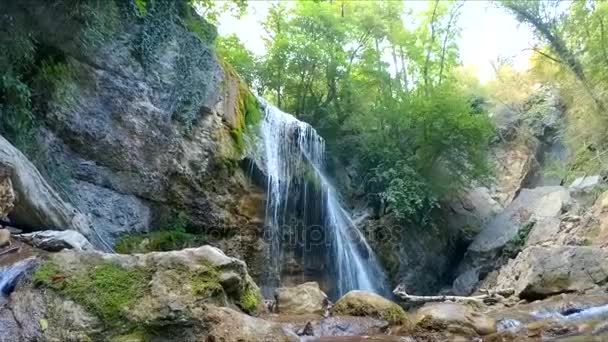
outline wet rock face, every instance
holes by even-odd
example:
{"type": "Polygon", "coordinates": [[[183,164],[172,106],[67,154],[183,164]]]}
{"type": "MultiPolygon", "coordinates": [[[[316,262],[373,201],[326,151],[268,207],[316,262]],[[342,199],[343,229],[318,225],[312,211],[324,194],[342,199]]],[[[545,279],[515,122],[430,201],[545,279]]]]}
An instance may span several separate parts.
{"type": "Polygon", "coordinates": [[[276,308],[278,313],[285,314],[318,314],[323,313],[328,304],[327,296],[320,288],[317,282],[309,282],[293,287],[284,287],[276,289],[275,292],[276,308]]]}
{"type": "Polygon", "coordinates": [[[608,257],[608,252],[600,248],[581,246],[561,246],[543,247],[534,246],[527,248],[500,270],[497,280],[497,288],[514,288],[519,298],[534,299],[544,298],[551,295],[569,292],[581,292],[592,289],[608,281],[608,267],[605,262],[608,257]]]}
{"type": "MultiPolygon", "coordinates": [[[[73,30],[78,24],[63,4],[53,5],[45,1],[31,0],[24,4],[8,6],[9,15],[30,18],[28,25],[38,44],[54,51],[73,76],[65,80],[70,101],[55,101],[51,96],[37,119],[36,143],[45,156],[48,170],[60,165],[65,174],[65,190],[76,210],[86,216],[90,224],[99,231],[102,238],[111,242],[120,234],[139,232],[163,225],[171,211],[185,211],[193,227],[200,230],[229,227],[230,236],[238,233],[256,235],[258,231],[248,232],[250,220],[260,226],[257,207],[247,213],[238,212],[239,200],[245,196],[258,196],[262,191],[248,182],[239,167],[227,171],[225,165],[237,165],[241,155],[229,133],[242,121],[238,108],[239,81],[218,65],[210,45],[185,28],[175,12],[159,14],[164,34],[164,41],[146,50],[146,59],[137,55],[139,39],[146,29],[141,21],[126,16],[127,9],[95,13],[101,20],[115,20],[114,33],[91,48],[81,48],[73,30]],[[109,19],[103,15],[117,15],[109,19]]],[[[105,1],[97,7],[113,6],[122,1],[105,1]]],[[[156,5],[169,6],[175,2],[167,1],[156,5]]],[[[40,222],[31,222],[33,226],[41,226],[40,222]]],[[[20,219],[27,217],[20,211],[20,219]]],[[[56,230],[65,228],[52,225],[56,230]]]]}

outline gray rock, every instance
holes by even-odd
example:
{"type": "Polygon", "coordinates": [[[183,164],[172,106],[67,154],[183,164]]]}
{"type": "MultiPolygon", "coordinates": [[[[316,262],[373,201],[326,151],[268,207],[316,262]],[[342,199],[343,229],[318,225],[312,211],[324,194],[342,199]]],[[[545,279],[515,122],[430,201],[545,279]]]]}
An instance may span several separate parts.
{"type": "MultiPolygon", "coordinates": [[[[315,320],[304,323],[289,323],[284,325],[284,329],[302,335],[320,337],[343,336],[371,336],[385,334],[390,325],[385,321],[369,317],[337,316],[325,318],[319,320],[315,320]]],[[[305,338],[303,341],[307,341],[305,338]]]]}
{"type": "Polygon", "coordinates": [[[558,236],[560,229],[561,219],[556,217],[548,217],[537,220],[532,229],[529,234],[526,242],[526,246],[539,245],[553,243],[558,236]]]}
{"type": "Polygon", "coordinates": [[[472,268],[481,267],[481,273],[489,272],[497,266],[498,258],[504,247],[517,236],[520,229],[531,222],[539,222],[548,218],[557,217],[570,205],[570,196],[568,191],[562,187],[549,186],[532,189],[523,189],[515,200],[500,214],[488,222],[484,229],[474,240],[468,248],[463,261],[459,267],[462,273],[472,268]]]}
{"type": "Polygon", "coordinates": [[[571,184],[569,188],[570,192],[579,192],[588,191],[601,183],[601,177],[598,175],[594,175],[592,176],[587,176],[576,178],[571,184]]]}
{"type": "Polygon", "coordinates": [[[606,283],[608,279],[608,251],[596,247],[578,246],[559,246],[545,247],[533,246],[527,248],[500,270],[497,280],[497,288],[514,288],[516,293],[520,298],[535,299],[543,298],[551,295],[568,292],[582,292],[606,283]]]}
{"type": "Polygon", "coordinates": [[[275,295],[277,311],[282,314],[299,314],[322,313],[327,306],[328,300],[326,295],[320,288],[317,282],[309,282],[293,287],[283,287],[275,290],[275,295]]]}
{"type": "Polygon", "coordinates": [[[48,230],[46,231],[42,231],[24,234],[15,235],[16,239],[35,247],[52,252],[56,252],[65,249],[87,250],[90,251],[96,249],[83,235],[76,231],[71,230],[61,231],[52,231],[48,230]]]}
{"type": "Polygon", "coordinates": [[[461,327],[467,329],[472,329],[476,333],[480,335],[487,335],[496,332],[496,321],[489,316],[477,311],[470,306],[454,303],[430,303],[417,310],[414,316],[414,323],[418,323],[424,319],[430,319],[435,322],[441,323],[446,325],[448,330],[452,330],[456,327],[461,327]]]}
{"type": "Polygon", "coordinates": [[[462,296],[468,296],[474,291],[476,286],[479,281],[480,274],[478,268],[474,268],[469,270],[468,270],[460,275],[454,280],[452,290],[455,295],[462,296]]]}

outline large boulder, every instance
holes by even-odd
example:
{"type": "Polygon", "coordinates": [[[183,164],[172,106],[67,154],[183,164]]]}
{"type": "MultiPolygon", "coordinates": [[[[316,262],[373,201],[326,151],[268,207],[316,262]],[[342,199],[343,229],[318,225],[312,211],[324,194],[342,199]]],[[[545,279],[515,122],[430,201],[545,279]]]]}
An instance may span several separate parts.
{"type": "Polygon", "coordinates": [[[340,298],[335,304],[332,309],[332,314],[337,315],[345,315],[371,317],[385,320],[392,324],[401,324],[408,323],[409,320],[404,310],[397,304],[377,294],[369,292],[357,290],[352,290],[340,298]]]}
{"type": "Polygon", "coordinates": [[[497,280],[497,288],[513,288],[518,297],[528,299],[541,299],[556,294],[570,292],[581,292],[592,289],[604,284],[608,281],[608,251],[596,247],[580,246],[555,246],[547,247],[533,246],[527,248],[500,270],[497,280]]]}
{"type": "Polygon", "coordinates": [[[464,258],[459,267],[460,275],[472,269],[478,269],[481,275],[485,274],[501,266],[505,259],[500,257],[506,246],[517,249],[524,246],[529,231],[539,222],[559,217],[569,206],[571,199],[567,189],[557,186],[551,186],[532,189],[523,189],[515,200],[500,214],[490,220],[481,233],[476,237],[468,248],[464,258]]]}
{"type": "Polygon", "coordinates": [[[318,283],[314,282],[309,282],[293,287],[287,287],[277,288],[275,291],[276,307],[278,312],[282,314],[308,314],[315,313],[319,314],[324,311],[328,304],[328,300],[326,295],[320,288],[318,283]]]}
{"type": "Polygon", "coordinates": [[[47,229],[51,228],[62,229],[71,229],[81,233],[97,243],[98,247],[110,249],[98,236],[91,227],[89,220],[72,205],[62,199],[49,183],[45,180],[35,166],[16,148],[0,135],[0,176],[3,180],[5,197],[16,197],[11,217],[21,225],[24,225],[32,229],[47,229]],[[11,195],[12,191],[8,191],[8,185],[12,185],[15,195],[11,195]]]}
{"type": "Polygon", "coordinates": [[[496,332],[496,321],[489,316],[479,312],[469,306],[455,303],[434,303],[428,304],[417,310],[413,323],[418,324],[424,320],[427,325],[430,321],[438,325],[445,326],[447,330],[460,331],[473,330],[474,334],[487,335],[496,332]]]}
{"type": "Polygon", "coordinates": [[[266,342],[271,342],[292,341],[284,331],[280,324],[245,315],[232,309],[225,307],[210,306],[206,308],[202,319],[208,328],[206,334],[206,341],[219,341],[266,342]]]}
{"type": "Polygon", "coordinates": [[[154,333],[161,340],[197,341],[206,336],[210,339],[222,340],[265,341],[281,340],[282,334],[279,326],[267,324],[249,317],[241,312],[254,312],[262,307],[260,291],[249,275],[245,263],[237,259],[226,256],[220,249],[209,246],[178,251],[131,255],[123,255],[67,250],[53,254],[39,264],[33,272],[33,276],[19,283],[6,304],[21,328],[20,334],[32,336],[29,340],[108,340],[136,333],[143,336],[154,333]],[[231,310],[216,308],[229,306],[231,310]]]}

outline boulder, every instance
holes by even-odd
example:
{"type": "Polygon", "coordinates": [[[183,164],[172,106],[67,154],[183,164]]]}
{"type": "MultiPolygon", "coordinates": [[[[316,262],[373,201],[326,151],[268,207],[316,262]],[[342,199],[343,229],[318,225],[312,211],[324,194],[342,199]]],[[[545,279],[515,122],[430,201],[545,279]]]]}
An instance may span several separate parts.
{"type": "Polygon", "coordinates": [[[594,175],[592,176],[585,176],[577,178],[573,181],[569,187],[570,192],[587,192],[591,190],[595,187],[600,184],[601,180],[601,175],[594,175]]]}
{"type": "Polygon", "coordinates": [[[106,247],[90,227],[88,219],[70,204],[63,200],[42,176],[36,168],[23,154],[0,135],[0,174],[9,175],[17,199],[14,204],[13,217],[22,225],[38,229],[43,228],[70,229],[77,231],[99,243],[100,248],[106,247]]]}
{"type": "Polygon", "coordinates": [[[4,247],[10,244],[11,238],[11,232],[7,229],[0,229],[0,247],[4,247]]]}
{"type": "Polygon", "coordinates": [[[608,281],[608,251],[597,247],[579,246],[552,246],[548,247],[532,246],[524,250],[499,271],[496,288],[514,288],[517,296],[530,300],[544,298],[556,294],[570,292],[583,292],[604,284],[608,281]]]}
{"type": "Polygon", "coordinates": [[[557,218],[571,203],[569,192],[565,188],[558,186],[549,186],[532,189],[523,189],[515,200],[505,208],[503,212],[490,220],[481,233],[477,235],[469,247],[459,268],[459,274],[474,268],[480,268],[480,273],[486,273],[499,267],[501,262],[500,256],[504,248],[509,244],[524,245],[527,232],[523,231],[522,228],[530,229],[531,225],[549,218],[557,218]]]}
{"type": "Polygon", "coordinates": [[[470,294],[474,291],[476,286],[479,281],[480,274],[478,268],[475,268],[468,270],[457,277],[453,282],[452,291],[454,295],[461,296],[466,296],[470,294]]]}
{"type": "Polygon", "coordinates": [[[328,305],[328,300],[326,295],[320,288],[317,282],[309,282],[293,287],[283,287],[275,290],[275,294],[276,306],[278,313],[285,314],[301,314],[322,313],[328,305]]]}
{"type": "Polygon", "coordinates": [[[345,315],[371,317],[385,320],[392,324],[401,324],[408,323],[408,317],[404,310],[397,304],[377,294],[359,290],[352,290],[339,299],[332,308],[332,314],[337,315],[345,315]]]}
{"type": "Polygon", "coordinates": [[[254,313],[262,303],[260,291],[249,275],[245,263],[240,260],[226,256],[220,249],[208,246],[177,251],[130,255],[107,254],[95,251],[81,251],[70,249],[51,254],[37,265],[30,276],[19,282],[6,304],[21,328],[17,335],[28,336],[25,340],[107,340],[138,337],[144,341],[152,331],[159,340],[199,341],[204,336],[204,340],[227,341],[284,341],[284,335],[280,327],[251,317],[237,310],[254,313]],[[221,308],[228,305],[231,309],[221,308]]]}
{"type": "Polygon", "coordinates": [[[561,222],[560,218],[554,217],[547,217],[536,221],[529,234],[526,242],[526,246],[549,244],[553,244],[558,236],[557,236],[560,231],[561,222]]]}
{"type": "Polygon", "coordinates": [[[388,321],[367,317],[345,316],[334,316],[315,320],[298,323],[290,323],[284,324],[285,330],[292,332],[300,336],[328,337],[335,336],[371,336],[385,334],[389,326],[388,321]]]}
{"type": "Polygon", "coordinates": [[[290,341],[289,337],[284,331],[280,324],[249,316],[229,308],[210,305],[205,308],[202,320],[206,323],[208,330],[204,335],[206,335],[205,341],[220,341],[267,342],[273,342],[290,341]]]}
{"type": "Polygon", "coordinates": [[[15,239],[28,244],[34,247],[53,252],[57,252],[65,249],[88,250],[95,250],[94,246],[81,234],[78,232],[73,230],[57,231],[47,230],[24,234],[15,235],[15,239]]]}
{"type": "Polygon", "coordinates": [[[414,316],[414,323],[418,324],[424,320],[427,325],[429,320],[438,325],[445,326],[447,330],[459,331],[471,329],[476,333],[483,336],[496,332],[496,321],[488,315],[478,312],[471,307],[466,305],[454,303],[434,303],[428,304],[417,310],[414,316]]]}

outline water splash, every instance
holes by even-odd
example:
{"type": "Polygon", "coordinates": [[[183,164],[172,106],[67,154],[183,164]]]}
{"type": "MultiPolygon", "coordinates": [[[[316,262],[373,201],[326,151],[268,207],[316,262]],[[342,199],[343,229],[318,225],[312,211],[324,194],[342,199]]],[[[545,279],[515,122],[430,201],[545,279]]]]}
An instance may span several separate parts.
{"type": "Polygon", "coordinates": [[[13,290],[21,276],[29,269],[33,266],[33,263],[36,257],[29,257],[29,258],[21,260],[11,265],[1,268],[0,269],[0,295],[9,295],[13,290]]]}
{"type": "Polygon", "coordinates": [[[389,295],[385,282],[385,275],[376,258],[375,254],[347,212],[342,206],[337,192],[324,172],[325,148],[324,141],[311,126],[282,111],[260,98],[265,111],[264,119],[261,125],[261,133],[264,161],[267,177],[267,191],[268,197],[266,211],[267,240],[269,241],[271,259],[269,267],[271,271],[266,280],[266,286],[272,288],[280,285],[282,240],[283,227],[288,219],[288,202],[290,198],[290,192],[295,191],[295,182],[299,183],[305,206],[319,205],[325,239],[324,244],[328,247],[325,254],[328,270],[332,275],[335,295],[339,296],[353,289],[366,290],[389,295]],[[318,191],[311,191],[310,186],[316,187],[318,191]]]}

